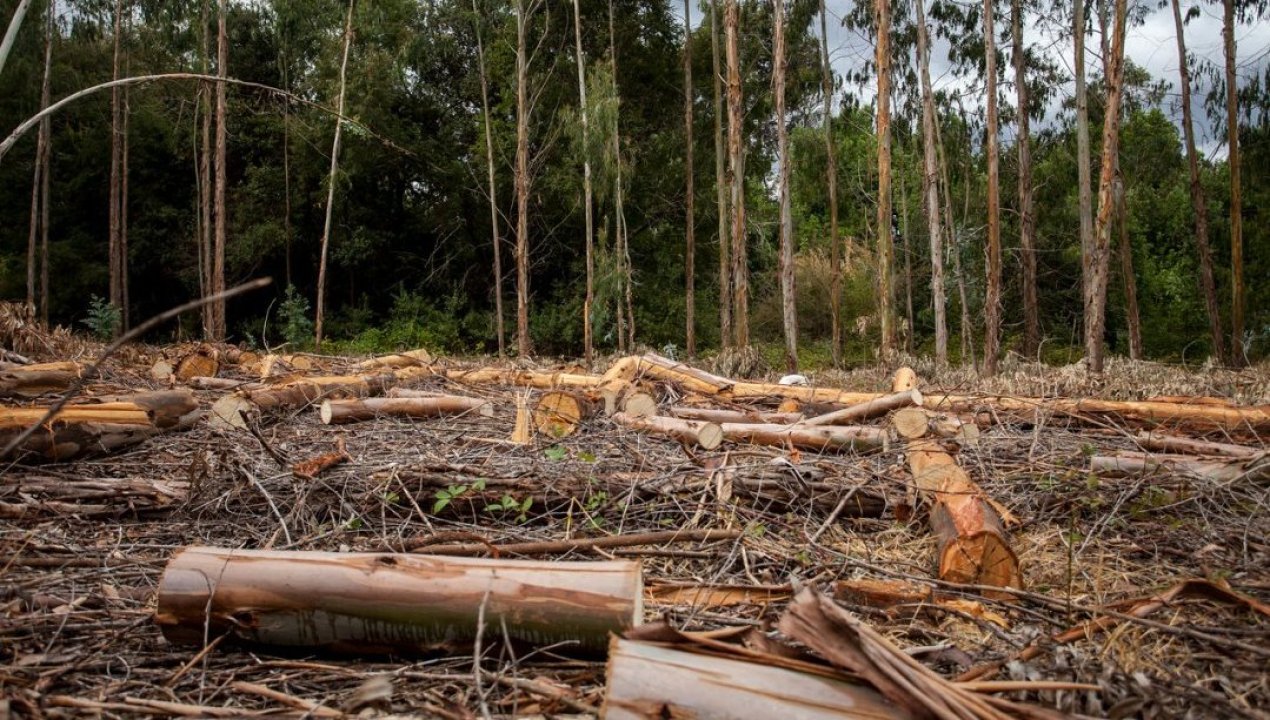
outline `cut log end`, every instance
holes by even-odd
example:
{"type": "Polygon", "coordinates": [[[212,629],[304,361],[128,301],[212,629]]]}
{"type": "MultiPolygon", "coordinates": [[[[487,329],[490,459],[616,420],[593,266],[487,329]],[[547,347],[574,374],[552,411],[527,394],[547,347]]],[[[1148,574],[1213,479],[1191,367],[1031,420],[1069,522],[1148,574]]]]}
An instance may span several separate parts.
{"type": "Polygon", "coordinates": [[[724,434],[720,425],[712,422],[706,422],[701,425],[697,432],[697,442],[700,447],[707,450],[713,450],[718,448],[722,443],[724,439],[724,434]]]}
{"type": "Polygon", "coordinates": [[[211,355],[197,352],[186,355],[177,363],[175,370],[175,375],[178,381],[185,382],[195,377],[215,377],[219,369],[219,362],[211,355]]]}
{"type": "Polygon", "coordinates": [[[150,372],[151,378],[156,381],[161,382],[166,382],[172,378],[175,370],[171,363],[165,360],[159,360],[152,365],[150,372]]]}
{"type": "Polygon", "coordinates": [[[891,422],[898,435],[907,439],[916,439],[925,436],[928,430],[928,418],[926,413],[923,409],[916,407],[911,407],[896,411],[891,417],[891,422]]]}
{"type": "Polygon", "coordinates": [[[567,437],[575,433],[582,422],[593,414],[593,407],[589,400],[577,394],[561,391],[549,391],[540,397],[533,411],[533,426],[543,434],[557,439],[567,437]]]}
{"type": "Polygon", "coordinates": [[[239,429],[246,430],[248,425],[240,413],[254,410],[254,405],[248,400],[236,394],[229,394],[220,398],[211,406],[209,420],[210,425],[214,428],[225,430],[239,429]]]}
{"type": "Polygon", "coordinates": [[[650,394],[643,392],[633,392],[625,397],[622,401],[621,406],[621,410],[627,414],[632,416],[643,417],[653,416],[657,414],[658,406],[655,398],[650,394]]]}
{"type": "MultiPolygon", "coordinates": [[[[978,533],[958,537],[947,543],[940,553],[939,577],[943,580],[956,583],[1021,588],[1023,584],[1017,557],[1004,538],[994,531],[986,530],[978,533]]],[[[1008,593],[998,593],[999,597],[1010,598],[1015,597],[1008,593]]]]}
{"type": "Polygon", "coordinates": [[[918,378],[914,370],[908,367],[901,367],[894,376],[892,387],[893,391],[897,392],[916,389],[918,386],[918,378]]]}

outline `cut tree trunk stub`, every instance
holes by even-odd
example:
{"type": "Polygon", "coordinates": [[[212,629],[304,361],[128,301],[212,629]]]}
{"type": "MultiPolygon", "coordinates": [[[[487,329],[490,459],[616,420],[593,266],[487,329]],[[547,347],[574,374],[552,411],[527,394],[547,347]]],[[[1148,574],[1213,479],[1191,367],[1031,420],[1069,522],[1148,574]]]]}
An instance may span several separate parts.
{"type": "Polygon", "coordinates": [[[160,583],[154,619],[167,639],[173,643],[202,645],[207,638],[229,633],[233,639],[251,644],[363,654],[416,654],[471,648],[483,613],[486,632],[537,647],[563,643],[562,651],[604,652],[610,633],[619,633],[641,622],[643,614],[642,572],[639,561],[563,562],[486,559],[465,559],[393,554],[263,551],[189,547],[172,556],[160,583]]]}

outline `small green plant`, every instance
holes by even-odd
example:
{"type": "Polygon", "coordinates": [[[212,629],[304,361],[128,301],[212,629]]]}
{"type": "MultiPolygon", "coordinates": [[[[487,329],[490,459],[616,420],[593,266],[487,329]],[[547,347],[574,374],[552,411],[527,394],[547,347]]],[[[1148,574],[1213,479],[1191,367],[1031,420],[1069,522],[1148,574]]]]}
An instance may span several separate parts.
{"type": "Polygon", "coordinates": [[[597,457],[592,451],[583,450],[578,452],[577,456],[579,460],[588,463],[594,463],[597,461],[597,457]]]}
{"type": "Polygon", "coordinates": [[[364,525],[363,519],[355,516],[349,520],[344,525],[345,529],[353,531],[360,530],[364,525]]]}
{"type": "Polygon", "coordinates": [[[479,479],[470,485],[464,484],[452,485],[444,489],[437,491],[436,498],[432,510],[433,514],[438,514],[443,510],[454,500],[461,497],[470,491],[481,491],[485,489],[487,482],[483,479],[479,479]]]}
{"type": "Polygon", "coordinates": [[[315,332],[313,322],[309,317],[310,307],[308,299],[299,293],[293,285],[289,285],[286,290],[285,297],[279,308],[279,317],[282,323],[282,329],[285,341],[293,346],[301,346],[311,341],[315,332]]]}
{"type": "Polygon", "coordinates": [[[505,494],[498,503],[489,504],[485,508],[487,512],[499,512],[504,513],[513,512],[517,513],[516,517],[516,521],[522,524],[527,521],[527,514],[532,505],[533,501],[532,497],[527,497],[523,501],[519,501],[509,494],[505,494]]]}
{"type": "Polygon", "coordinates": [[[598,491],[589,495],[584,505],[585,509],[589,512],[593,512],[600,508],[608,499],[608,493],[605,491],[598,491]]]}
{"type": "Polygon", "coordinates": [[[568,454],[567,449],[562,446],[557,445],[548,448],[544,451],[544,455],[548,460],[555,461],[560,461],[566,458],[568,454]]]}
{"type": "Polygon", "coordinates": [[[119,308],[96,295],[92,295],[89,303],[88,316],[81,322],[88,327],[95,338],[104,341],[114,338],[118,333],[122,325],[122,316],[119,308]]]}

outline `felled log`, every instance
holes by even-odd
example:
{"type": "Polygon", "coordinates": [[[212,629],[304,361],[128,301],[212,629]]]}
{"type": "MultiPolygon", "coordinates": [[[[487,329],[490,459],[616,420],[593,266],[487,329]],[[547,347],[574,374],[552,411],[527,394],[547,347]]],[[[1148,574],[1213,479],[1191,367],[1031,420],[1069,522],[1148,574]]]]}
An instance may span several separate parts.
{"type": "Polygon", "coordinates": [[[1266,449],[1212,441],[1206,441],[1148,432],[1139,432],[1134,438],[1143,449],[1171,453],[1251,459],[1268,453],[1266,449]]]}
{"type": "Polygon", "coordinates": [[[894,393],[838,410],[803,420],[801,424],[807,426],[830,425],[845,424],[851,422],[878,417],[894,410],[911,406],[920,406],[923,400],[920,392],[914,388],[894,393]]]}
{"type": "MultiPolygon", "coordinates": [[[[1017,557],[1007,542],[1001,517],[981,489],[937,441],[919,435],[906,443],[906,458],[916,486],[931,499],[930,524],[939,541],[937,568],[940,579],[951,582],[1008,587],[1023,587],[1017,557]]],[[[914,382],[909,373],[897,373],[895,385],[897,391],[914,382]]],[[[920,414],[920,425],[924,436],[927,419],[924,412],[920,414]]]]}
{"type": "Polygon", "coordinates": [[[390,374],[374,374],[357,376],[323,376],[293,379],[277,384],[268,385],[260,389],[246,390],[239,394],[261,409],[304,406],[329,397],[363,397],[380,393],[397,378],[390,374]]]}
{"type": "Polygon", "coordinates": [[[1149,425],[1163,425],[1189,427],[1205,430],[1223,429],[1231,431],[1270,431],[1270,406],[1236,406],[1145,401],[1115,401],[1095,399],[1055,398],[1031,398],[1007,396],[968,396],[927,394],[924,405],[929,409],[960,412],[973,412],[983,407],[991,407],[997,410],[1031,415],[1041,412],[1065,415],[1077,420],[1088,418],[1112,418],[1133,421],[1149,425]]]}
{"type": "Polygon", "coordinates": [[[219,371],[220,365],[217,352],[213,348],[203,347],[186,354],[176,363],[173,374],[178,382],[185,382],[195,377],[215,377],[219,371]]]}
{"type": "Polygon", "coordinates": [[[707,450],[717,449],[724,439],[724,432],[721,426],[715,423],[658,416],[632,416],[620,412],[613,415],[613,421],[624,426],[643,431],[668,436],[688,445],[695,445],[707,450]]]}
{"type": "Polygon", "coordinates": [[[57,515],[74,515],[80,517],[94,517],[168,509],[186,498],[189,483],[177,480],[164,480],[144,478],[104,478],[69,481],[64,478],[34,475],[24,475],[19,477],[0,479],[0,518],[16,519],[57,515]]]}
{"type": "Polygon", "coordinates": [[[674,406],[669,409],[670,414],[675,417],[719,423],[745,423],[790,424],[798,422],[803,419],[802,413],[748,411],[682,406],[674,406]]]}
{"type": "Polygon", "coordinates": [[[1219,482],[1229,482],[1239,480],[1261,480],[1270,477],[1270,459],[1264,455],[1245,458],[1219,459],[1170,454],[1157,454],[1133,452],[1120,452],[1109,456],[1094,456],[1090,458],[1090,471],[1098,475],[1115,476],[1138,476],[1157,472],[1189,476],[1219,482]]]}
{"type": "Polygon", "coordinates": [[[324,400],[320,406],[319,415],[324,424],[342,424],[370,420],[379,417],[402,417],[425,418],[469,414],[489,417],[493,416],[493,406],[483,399],[446,395],[437,397],[403,398],[398,397],[324,400]]]}
{"type": "Polygon", "coordinates": [[[575,388],[591,388],[599,386],[600,376],[560,372],[549,372],[494,368],[487,367],[467,370],[453,369],[445,371],[444,376],[451,381],[468,384],[489,384],[542,389],[575,388]]]}
{"type": "Polygon", "coordinates": [[[192,547],[180,551],[170,560],[159,585],[155,621],[169,642],[198,645],[223,633],[243,643],[355,654],[414,654],[438,651],[469,651],[479,629],[529,645],[544,646],[560,643],[592,654],[605,651],[609,633],[618,633],[643,621],[642,575],[639,562],[619,561],[569,563],[490,559],[467,559],[395,554],[263,551],[192,547]]]}
{"type": "Polygon", "coordinates": [[[372,358],[358,363],[354,366],[359,370],[367,371],[387,368],[396,368],[425,366],[434,362],[433,356],[424,348],[372,358]]]}
{"type": "Polygon", "coordinates": [[[845,426],[831,425],[808,427],[792,425],[735,423],[721,423],[723,438],[729,441],[779,447],[791,446],[805,449],[824,450],[853,450],[860,451],[886,449],[889,434],[883,429],[864,426],[845,426]]]}
{"type": "Polygon", "coordinates": [[[542,394],[538,399],[533,410],[533,424],[537,431],[549,437],[556,438],[568,437],[577,431],[582,422],[596,414],[596,403],[581,393],[553,390],[542,394]]]}
{"type": "Polygon", "coordinates": [[[82,374],[82,366],[73,362],[54,362],[12,367],[0,371],[0,398],[23,397],[34,397],[45,394],[63,391],[82,374]]]}
{"type": "Polygon", "coordinates": [[[614,638],[610,644],[605,698],[601,716],[611,720],[651,720],[655,718],[795,718],[813,720],[912,718],[911,714],[894,705],[869,686],[831,677],[810,665],[804,673],[760,658],[755,661],[691,652],[661,645],[614,638]]]}
{"type": "MultiPolygon", "coordinates": [[[[48,422],[24,441],[17,449],[18,454],[27,453],[55,461],[62,461],[85,455],[111,451],[136,444],[166,429],[184,429],[193,425],[201,416],[196,399],[187,391],[172,391],[104,399],[100,402],[92,402],[64,407],[48,422]]],[[[0,408],[0,445],[4,445],[25,431],[31,424],[41,421],[48,410],[47,406],[22,408],[0,408]]]]}

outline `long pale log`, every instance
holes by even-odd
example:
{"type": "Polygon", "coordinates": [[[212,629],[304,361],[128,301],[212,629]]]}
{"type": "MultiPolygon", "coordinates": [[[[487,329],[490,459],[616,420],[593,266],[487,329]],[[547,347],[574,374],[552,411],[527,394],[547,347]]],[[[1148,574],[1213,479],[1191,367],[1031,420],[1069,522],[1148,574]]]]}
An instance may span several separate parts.
{"type": "Polygon", "coordinates": [[[721,427],[724,439],[734,442],[745,442],[750,444],[783,447],[791,446],[800,448],[820,450],[854,450],[859,451],[885,449],[888,443],[888,434],[884,429],[861,426],[827,426],[805,427],[798,425],[723,423],[721,427]]]}
{"type": "Polygon", "coordinates": [[[1159,473],[1183,475],[1220,482],[1243,480],[1257,481],[1270,477],[1270,463],[1264,455],[1245,459],[1216,459],[1182,455],[1121,452],[1110,456],[1094,456],[1090,458],[1090,471],[1099,475],[1120,476],[1135,476],[1159,473]]]}
{"type": "Polygon", "coordinates": [[[495,368],[478,368],[469,370],[453,369],[445,371],[444,376],[454,382],[470,384],[487,384],[544,389],[567,388],[589,388],[600,385],[600,376],[561,372],[532,371],[495,368]]]}
{"type": "Polygon", "coordinates": [[[82,373],[82,366],[73,362],[55,362],[12,367],[0,371],[0,398],[21,397],[34,397],[45,394],[64,391],[82,373]]]}
{"type": "Polygon", "coordinates": [[[1266,449],[1212,441],[1204,441],[1174,436],[1154,434],[1147,432],[1140,432],[1134,437],[1138,444],[1145,450],[1182,454],[1215,456],[1248,459],[1264,456],[1270,451],[1266,449]]]}
{"type": "MultiPolygon", "coordinates": [[[[56,462],[65,461],[83,456],[110,452],[137,444],[167,429],[187,429],[201,419],[202,412],[196,409],[183,416],[175,423],[162,428],[154,424],[146,410],[137,408],[98,409],[93,407],[71,406],[60,411],[58,415],[24,440],[15,450],[20,453],[56,462]]],[[[39,421],[47,411],[40,407],[33,418],[21,412],[7,417],[4,425],[0,427],[0,443],[5,444],[20,436],[31,423],[39,421]]]]}
{"type": "Polygon", "coordinates": [[[323,424],[342,424],[370,420],[380,417],[401,417],[424,418],[471,414],[489,417],[493,415],[493,406],[483,399],[444,395],[435,397],[415,398],[401,398],[395,397],[334,400],[323,400],[319,412],[323,424]]]}
{"type": "Polygon", "coordinates": [[[257,390],[248,390],[239,394],[261,409],[304,406],[328,397],[363,397],[381,392],[396,379],[392,374],[379,375],[351,376],[331,376],[294,379],[257,390]]]}
{"type": "Polygon", "coordinates": [[[1270,405],[1229,407],[1203,404],[1187,404],[1144,401],[1116,401],[1095,399],[1055,398],[1032,398],[1008,396],[971,396],[926,394],[924,406],[931,409],[946,411],[969,412],[981,407],[991,407],[1001,411],[1029,413],[1046,412],[1068,415],[1078,419],[1090,416],[1105,416],[1155,424],[1177,425],[1207,429],[1247,430],[1258,431],[1270,429],[1270,405]]]}
{"type": "Polygon", "coordinates": [[[804,420],[800,424],[805,426],[836,425],[877,417],[897,409],[913,406],[921,406],[923,398],[920,392],[914,388],[890,394],[845,408],[804,420]]]}
{"type": "Polygon", "coordinates": [[[652,718],[728,718],[777,717],[819,720],[906,718],[914,717],[881,696],[876,690],[863,684],[850,683],[825,673],[801,672],[758,659],[754,662],[681,650],[663,645],[614,638],[609,648],[606,695],[601,715],[609,720],[648,720],[652,718]]]}
{"type": "Polygon", "coordinates": [[[621,425],[646,432],[669,436],[686,444],[699,446],[707,450],[716,449],[724,440],[724,430],[716,423],[657,416],[634,416],[619,412],[612,416],[613,421],[621,425]]]}
{"type": "Polygon", "coordinates": [[[366,371],[378,370],[386,368],[397,368],[425,366],[434,362],[435,358],[424,348],[399,353],[376,357],[355,364],[356,369],[366,371]]]}
{"type": "Polygon", "coordinates": [[[732,380],[663,357],[652,353],[647,353],[639,358],[637,366],[637,374],[677,384],[689,391],[707,395],[718,395],[735,384],[732,380]]]}
{"type": "Polygon", "coordinates": [[[261,551],[192,547],[179,552],[169,562],[159,586],[155,621],[170,642],[201,645],[206,639],[226,633],[242,643],[362,654],[421,653],[439,651],[469,651],[480,630],[532,646],[563,645],[590,653],[603,652],[610,633],[619,633],[643,621],[641,563],[628,561],[566,563],[488,559],[463,559],[393,554],[261,551]]]}
{"type": "MultiPolygon", "coordinates": [[[[940,444],[921,436],[906,443],[906,457],[915,485],[931,498],[930,524],[939,542],[937,567],[940,578],[949,582],[1022,588],[1022,578],[1017,557],[1007,542],[1001,517],[980,488],[940,444]]],[[[915,375],[900,371],[894,379],[898,390],[915,384],[915,375]]]]}
{"type": "Polygon", "coordinates": [[[680,418],[718,423],[748,423],[791,424],[803,421],[803,413],[766,412],[679,406],[669,408],[670,415],[680,418]]]}

